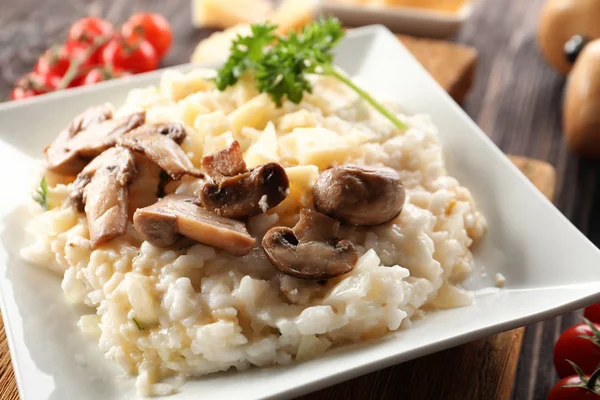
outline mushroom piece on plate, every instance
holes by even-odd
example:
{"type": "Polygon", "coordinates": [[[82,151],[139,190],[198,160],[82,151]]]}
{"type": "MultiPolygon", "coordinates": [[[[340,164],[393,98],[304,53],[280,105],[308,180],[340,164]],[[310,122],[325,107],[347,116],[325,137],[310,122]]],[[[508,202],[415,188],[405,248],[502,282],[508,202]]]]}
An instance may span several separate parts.
{"type": "Polygon", "coordinates": [[[282,227],[276,227],[269,230],[262,240],[262,247],[268,258],[275,267],[285,274],[308,280],[319,280],[332,278],[349,272],[355,267],[358,260],[358,254],[354,245],[349,240],[338,238],[340,222],[313,210],[303,209],[300,214],[300,219],[294,228],[282,227]]]}
{"type": "Polygon", "coordinates": [[[224,250],[236,256],[243,256],[250,252],[255,242],[254,238],[250,236],[244,223],[239,221],[217,215],[197,205],[195,198],[176,194],[172,194],[163,198],[153,205],[137,210],[134,215],[134,225],[136,229],[145,240],[158,247],[167,247],[172,245],[183,236],[207,245],[224,250]]]}
{"type": "Polygon", "coordinates": [[[343,165],[330,168],[321,173],[313,188],[314,202],[316,210],[349,225],[364,226],[373,226],[385,223],[393,219],[400,214],[405,200],[405,190],[399,175],[395,170],[385,167],[376,168],[354,165],[343,165]]]}
{"type": "Polygon", "coordinates": [[[86,165],[92,159],[107,149],[114,146],[118,137],[131,130],[145,123],[145,112],[139,112],[113,119],[112,114],[112,108],[107,104],[90,108],[75,118],[67,128],[61,132],[56,140],[45,149],[47,170],[63,175],[77,175],[86,165]]]}
{"type": "Polygon", "coordinates": [[[184,140],[186,135],[184,127],[180,124],[176,123],[168,123],[164,124],[147,124],[119,138],[118,145],[128,148],[135,152],[143,155],[156,164],[174,179],[179,179],[185,175],[188,175],[201,178],[205,175],[195,167],[179,145],[184,140]]]}
{"type": "Polygon", "coordinates": [[[72,186],[71,199],[77,209],[84,210],[87,217],[92,249],[101,244],[124,234],[128,223],[128,186],[136,174],[134,155],[127,149],[116,147],[107,150],[90,162],[78,175],[72,186]]]}
{"type": "Polygon", "coordinates": [[[161,177],[162,171],[160,167],[141,154],[135,154],[135,163],[137,172],[136,176],[129,186],[129,198],[128,213],[130,220],[138,208],[142,208],[155,203],[159,198],[160,187],[162,181],[161,177]]]}
{"type": "Polygon", "coordinates": [[[229,147],[214,154],[206,156],[202,158],[202,165],[208,174],[214,179],[219,179],[233,176],[247,172],[247,169],[239,143],[238,141],[233,141],[229,147]]]}
{"type": "Polygon", "coordinates": [[[284,168],[276,163],[269,163],[260,166],[248,172],[224,178],[216,182],[210,182],[204,185],[200,196],[203,205],[206,209],[226,217],[235,218],[246,218],[263,213],[281,203],[287,195],[289,190],[289,181],[284,168]]]}

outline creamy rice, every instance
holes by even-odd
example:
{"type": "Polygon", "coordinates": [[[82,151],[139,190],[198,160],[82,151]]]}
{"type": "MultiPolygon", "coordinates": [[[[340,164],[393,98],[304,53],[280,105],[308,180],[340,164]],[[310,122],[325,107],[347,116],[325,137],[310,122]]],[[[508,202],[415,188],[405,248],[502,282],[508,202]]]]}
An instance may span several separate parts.
{"type": "MultiPolygon", "coordinates": [[[[33,219],[27,228],[34,241],[21,252],[25,259],[63,275],[62,288],[69,301],[93,307],[91,314],[82,316],[78,327],[97,338],[101,349],[127,373],[136,376],[140,395],[165,395],[177,389],[160,381],[168,376],[187,377],[252,366],[269,366],[316,357],[333,346],[380,336],[410,325],[410,319],[429,309],[470,305],[472,295],[459,287],[474,267],[469,247],[485,233],[486,222],[475,206],[469,191],[447,174],[436,129],[425,116],[399,116],[410,128],[401,134],[336,80],[322,77],[314,78],[314,91],[298,105],[287,102],[278,109],[266,94],[258,94],[249,80],[219,93],[208,79],[212,71],[198,70],[185,74],[173,71],[165,72],[159,86],[133,90],[117,114],[122,115],[140,108],[146,109],[148,122],[182,121],[190,132],[182,146],[197,167],[202,156],[223,149],[235,139],[240,143],[249,168],[267,162],[280,162],[287,170],[291,191],[283,203],[266,213],[249,219],[248,230],[259,239],[271,226],[295,224],[299,210],[312,205],[311,190],[320,170],[336,164],[354,163],[390,167],[398,171],[405,185],[407,198],[402,214],[388,224],[372,228],[344,228],[344,235],[355,243],[361,256],[354,271],[320,284],[283,275],[269,263],[259,245],[247,256],[239,257],[199,244],[180,250],[162,249],[141,241],[131,223],[126,235],[91,250],[85,214],[77,212],[67,204],[68,186],[48,173],[50,211],[32,204],[33,219]]],[[[200,187],[197,181],[187,178],[169,185],[167,190],[188,194],[197,193],[200,187]]]]}

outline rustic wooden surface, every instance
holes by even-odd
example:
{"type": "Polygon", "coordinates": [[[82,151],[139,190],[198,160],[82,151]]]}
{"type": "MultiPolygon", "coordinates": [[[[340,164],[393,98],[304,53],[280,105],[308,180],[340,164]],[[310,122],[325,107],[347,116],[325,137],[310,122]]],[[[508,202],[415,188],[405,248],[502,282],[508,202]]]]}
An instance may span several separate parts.
{"type": "MultiPolygon", "coordinates": [[[[556,167],[556,204],[563,213],[598,246],[600,242],[600,221],[599,162],[579,159],[568,152],[562,140],[560,125],[560,108],[564,79],[552,71],[540,58],[535,43],[535,32],[539,10],[545,0],[477,0],[473,16],[455,38],[457,42],[475,46],[479,55],[474,87],[464,103],[465,110],[505,152],[546,160],[556,167]]],[[[62,39],[70,22],[84,15],[101,15],[118,24],[134,11],[152,10],[162,12],[174,26],[175,44],[164,64],[171,65],[187,61],[197,41],[207,35],[207,31],[195,30],[189,25],[189,0],[115,0],[111,1],[75,0],[0,0],[0,98],[7,98],[12,83],[22,74],[31,70],[36,57],[48,46],[62,39]]],[[[528,327],[512,392],[513,399],[543,399],[556,379],[552,364],[552,346],[561,331],[577,320],[573,313],[528,327]]],[[[356,380],[337,387],[335,398],[432,398],[440,398],[440,392],[428,392],[426,387],[450,381],[447,374],[416,376],[403,368],[390,368],[386,374],[368,378],[359,386],[356,380]],[[419,390],[417,380],[428,380],[419,390]]],[[[489,378],[500,370],[509,371],[517,360],[513,358],[504,359],[504,365],[495,364],[446,385],[457,390],[465,387],[472,399],[504,399],[511,379],[505,381],[503,389],[499,389],[498,381],[489,378]]],[[[11,370],[6,362],[5,339],[2,331],[0,337],[0,399],[16,398],[11,370]]],[[[431,365],[448,363],[447,351],[413,362],[412,370],[431,371],[431,365]]],[[[480,359],[496,353],[495,340],[475,343],[480,359]]],[[[516,335],[502,340],[503,348],[511,343],[514,348],[519,348],[520,338],[516,335]]],[[[322,398],[324,393],[334,393],[327,390],[317,395],[322,398]]],[[[467,364],[472,358],[461,358],[467,364]]]]}

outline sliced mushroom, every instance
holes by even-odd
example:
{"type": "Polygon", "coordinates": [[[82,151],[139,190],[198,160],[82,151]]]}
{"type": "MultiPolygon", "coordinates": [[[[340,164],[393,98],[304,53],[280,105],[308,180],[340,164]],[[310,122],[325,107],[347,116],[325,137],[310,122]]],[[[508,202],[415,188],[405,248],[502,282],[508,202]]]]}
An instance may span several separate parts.
{"type": "Polygon", "coordinates": [[[349,272],[354,268],[358,260],[358,253],[352,242],[338,237],[340,222],[313,210],[303,209],[300,214],[300,219],[294,228],[282,227],[276,227],[269,230],[263,238],[262,243],[263,250],[273,265],[283,273],[302,279],[313,280],[329,279],[349,272]]]}
{"type": "Polygon", "coordinates": [[[127,149],[115,147],[107,150],[90,162],[78,175],[72,186],[71,199],[77,208],[85,211],[87,217],[91,244],[92,248],[122,235],[126,232],[128,217],[127,209],[128,205],[128,186],[136,174],[134,155],[127,149]]]}
{"type": "Polygon", "coordinates": [[[185,131],[182,125],[175,123],[167,124],[147,124],[119,138],[118,145],[128,148],[147,157],[150,160],[158,165],[174,179],[179,179],[185,175],[189,175],[197,177],[204,177],[203,173],[194,167],[190,159],[188,158],[179,145],[185,138],[185,131]]]}
{"type": "Polygon", "coordinates": [[[228,148],[211,155],[202,158],[202,165],[208,174],[214,179],[218,179],[233,176],[247,172],[247,169],[239,143],[240,142],[234,141],[228,148]]]}
{"type": "Polygon", "coordinates": [[[74,118],[67,128],[60,132],[55,141],[44,149],[48,169],[60,174],[71,175],[77,174],[85,166],[86,161],[78,157],[76,153],[71,151],[66,147],[69,140],[92,124],[101,122],[112,118],[113,114],[113,108],[108,104],[94,106],[89,108],[74,118]]]}
{"type": "Polygon", "coordinates": [[[77,175],[91,159],[97,156],[105,150],[115,145],[117,138],[127,132],[143,124],[145,120],[145,112],[139,112],[118,118],[112,120],[112,108],[108,105],[103,105],[90,108],[75,118],[68,128],[61,132],[55,142],[45,149],[47,169],[51,171],[63,175],[77,175]]]}
{"type": "Polygon", "coordinates": [[[161,182],[161,177],[162,171],[160,167],[143,156],[139,154],[135,154],[135,160],[137,175],[129,187],[129,194],[128,215],[131,219],[136,210],[153,204],[158,201],[161,182]]]}
{"type": "Polygon", "coordinates": [[[255,242],[254,238],[249,235],[244,223],[217,215],[204,209],[196,204],[196,198],[173,194],[165,197],[149,207],[138,209],[134,215],[134,225],[136,229],[145,240],[159,247],[167,247],[172,245],[183,236],[207,245],[222,249],[236,256],[243,256],[250,252],[255,242]]]}
{"type": "Polygon", "coordinates": [[[361,226],[373,226],[388,222],[400,214],[405,200],[405,190],[399,175],[396,171],[390,168],[373,168],[355,165],[344,165],[331,168],[321,173],[313,188],[315,209],[346,224],[361,226]]]}
{"type": "Polygon", "coordinates": [[[217,182],[209,182],[203,188],[200,196],[203,206],[208,210],[223,216],[233,218],[245,218],[263,213],[279,204],[288,195],[289,183],[286,172],[282,166],[276,163],[268,163],[260,166],[248,172],[234,176],[224,178],[217,182]]]}

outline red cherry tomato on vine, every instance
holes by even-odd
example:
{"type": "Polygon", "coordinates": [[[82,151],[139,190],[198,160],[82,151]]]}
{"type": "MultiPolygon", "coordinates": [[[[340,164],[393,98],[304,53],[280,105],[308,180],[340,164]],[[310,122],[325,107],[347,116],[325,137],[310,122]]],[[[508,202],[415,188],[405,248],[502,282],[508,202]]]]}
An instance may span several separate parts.
{"type": "Polygon", "coordinates": [[[39,57],[35,65],[34,70],[39,76],[46,77],[47,79],[51,79],[51,77],[63,77],[70,64],[70,58],[65,45],[56,45],[49,49],[39,57]]]}
{"type": "Polygon", "coordinates": [[[104,19],[96,17],[85,17],[72,24],[69,30],[67,38],[67,43],[76,43],[90,46],[89,45],[93,44],[95,39],[100,36],[113,36],[114,31],[112,24],[104,19]]]}
{"type": "Polygon", "coordinates": [[[600,323],[600,303],[597,303],[592,305],[585,308],[584,313],[584,317],[591,321],[592,322],[596,323],[600,323]]]}
{"type": "Polygon", "coordinates": [[[82,85],[89,85],[106,80],[103,73],[100,69],[92,69],[80,79],[82,79],[82,85]]]}
{"type": "Polygon", "coordinates": [[[600,331],[600,324],[592,324],[591,326],[586,323],[582,323],[573,326],[562,333],[555,345],[554,350],[554,364],[559,377],[563,378],[574,374],[574,368],[566,361],[569,360],[578,365],[585,374],[590,375],[600,366],[600,331]]]}
{"type": "Polygon", "coordinates": [[[20,100],[36,96],[36,95],[40,94],[42,94],[32,89],[19,87],[14,87],[11,91],[10,95],[10,99],[13,100],[20,100]]]}
{"type": "Polygon", "coordinates": [[[10,98],[13,100],[19,100],[28,98],[42,94],[47,92],[51,90],[46,84],[43,78],[38,75],[34,73],[28,73],[19,79],[15,84],[10,94],[10,98]]]}
{"type": "Polygon", "coordinates": [[[155,70],[158,66],[158,58],[156,52],[150,43],[145,40],[140,40],[130,44],[121,38],[109,42],[103,50],[100,56],[100,61],[102,65],[111,65],[115,68],[117,68],[135,73],[145,72],[155,70]]]}
{"type": "Polygon", "coordinates": [[[139,13],[131,16],[123,25],[121,29],[121,34],[128,43],[135,43],[137,40],[144,39],[150,43],[154,48],[159,59],[162,59],[167,52],[172,42],[172,32],[168,21],[162,15],[154,13],[139,13]]]}
{"type": "Polygon", "coordinates": [[[127,72],[116,68],[110,68],[107,67],[103,68],[97,68],[90,70],[87,74],[82,77],[82,85],[89,85],[97,83],[103,81],[127,75],[127,72]]]}
{"type": "Polygon", "coordinates": [[[581,384],[581,377],[574,375],[562,379],[554,385],[548,395],[548,400],[599,400],[600,396],[591,390],[583,387],[564,387],[567,385],[574,385],[581,384]]]}
{"type": "Polygon", "coordinates": [[[99,63],[99,58],[102,48],[90,53],[88,45],[80,44],[75,42],[67,43],[67,51],[72,60],[79,62],[79,66],[77,75],[81,75],[99,63]]]}
{"type": "Polygon", "coordinates": [[[109,22],[100,18],[92,17],[87,17],[75,22],[71,27],[69,31],[66,45],[68,53],[74,57],[80,59],[81,62],[90,65],[96,65],[103,47],[115,34],[112,24],[109,22]],[[91,46],[96,48],[90,50],[91,46]]]}

